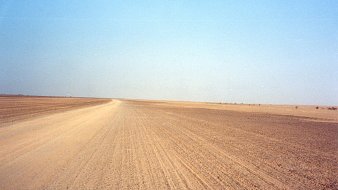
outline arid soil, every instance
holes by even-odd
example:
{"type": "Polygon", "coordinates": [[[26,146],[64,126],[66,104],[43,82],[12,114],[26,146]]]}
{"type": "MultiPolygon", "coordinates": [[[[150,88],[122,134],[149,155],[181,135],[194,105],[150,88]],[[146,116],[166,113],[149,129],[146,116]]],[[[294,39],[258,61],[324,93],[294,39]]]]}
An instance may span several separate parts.
{"type": "MultiPolygon", "coordinates": [[[[334,115],[329,118],[308,116],[304,110],[302,114],[279,114],[267,111],[247,111],[240,109],[229,109],[215,105],[211,107],[206,104],[116,100],[104,103],[40,115],[35,115],[16,122],[6,122],[0,129],[0,189],[338,189],[338,124],[334,115]]],[[[0,123],[7,119],[2,115],[11,114],[14,121],[16,116],[21,117],[21,111],[1,107],[7,102],[1,101],[0,123]]],[[[31,104],[31,110],[39,109],[31,104]]],[[[317,109],[318,115],[325,110],[317,109]]],[[[55,106],[50,103],[50,110],[55,106]]],[[[338,113],[338,110],[329,113],[338,113]]]]}
{"type": "Polygon", "coordinates": [[[33,117],[34,116],[43,115],[47,113],[52,113],[83,107],[106,103],[112,100],[108,99],[88,98],[71,98],[57,97],[59,98],[51,97],[45,97],[23,96],[0,96],[0,127],[5,124],[9,123],[13,123],[24,119],[33,117]]]}

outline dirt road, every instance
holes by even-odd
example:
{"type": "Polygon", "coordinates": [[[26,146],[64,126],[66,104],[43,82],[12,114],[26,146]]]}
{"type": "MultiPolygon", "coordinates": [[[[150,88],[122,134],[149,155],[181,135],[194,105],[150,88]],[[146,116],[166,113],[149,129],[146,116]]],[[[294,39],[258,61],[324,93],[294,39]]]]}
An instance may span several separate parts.
{"type": "Polygon", "coordinates": [[[18,96],[0,96],[0,126],[7,125],[19,121],[42,115],[65,111],[73,109],[86,107],[105,103],[112,101],[110,99],[94,98],[84,98],[56,97],[18,96]]]}
{"type": "Polygon", "coordinates": [[[310,120],[304,117],[271,114],[191,107],[170,106],[144,101],[123,101],[115,100],[108,103],[40,116],[5,126],[0,128],[0,189],[195,189],[338,189],[337,159],[338,151],[338,123],[310,120]]]}

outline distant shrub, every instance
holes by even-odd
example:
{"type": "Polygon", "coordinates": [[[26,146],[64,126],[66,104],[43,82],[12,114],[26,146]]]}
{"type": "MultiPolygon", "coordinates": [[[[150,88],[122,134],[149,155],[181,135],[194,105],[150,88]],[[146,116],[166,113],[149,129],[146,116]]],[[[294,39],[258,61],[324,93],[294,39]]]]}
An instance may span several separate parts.
{"type": "Polygon", "coordinates": [[[337,108],[335,107],[329,107],[328,110],[337,110],[337,108]]]}
{"type": "Polygon", "coordinates": [[[316,105],[316,109],[319,109],[318,105],[317,107],[316,105]]]}
{"type": "Polygon", "coordinates": [[[295,109],[298,109],[298,106],[295,106],[295,109]]]}

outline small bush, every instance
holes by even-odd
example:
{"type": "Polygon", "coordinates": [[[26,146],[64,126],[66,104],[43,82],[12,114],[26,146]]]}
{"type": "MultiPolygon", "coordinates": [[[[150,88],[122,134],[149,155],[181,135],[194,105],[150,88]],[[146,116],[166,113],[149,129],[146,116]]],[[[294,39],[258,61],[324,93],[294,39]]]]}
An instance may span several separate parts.
{"type": "Polygon", "coordinates": [[[329,107],[328,110],[337,110],[337,108],[335,107],[329,107]]]}

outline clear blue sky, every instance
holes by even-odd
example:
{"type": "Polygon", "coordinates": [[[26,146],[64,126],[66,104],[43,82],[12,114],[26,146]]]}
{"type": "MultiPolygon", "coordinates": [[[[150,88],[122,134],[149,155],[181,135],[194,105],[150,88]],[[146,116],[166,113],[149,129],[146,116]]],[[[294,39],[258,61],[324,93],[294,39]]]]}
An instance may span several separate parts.
{"type": "Polygon", "coordinates": [[[289,104],[313,104],[338,105],[338,1],[317,0],[243,1],[195,1],[173,0],[155,1],[151,0],[137,1],[96,1],[42,0],[22,1],[0,0],[0,93],[110,97],[204,101],[289,104]]]}

